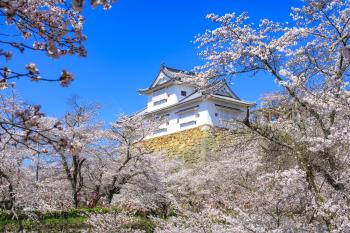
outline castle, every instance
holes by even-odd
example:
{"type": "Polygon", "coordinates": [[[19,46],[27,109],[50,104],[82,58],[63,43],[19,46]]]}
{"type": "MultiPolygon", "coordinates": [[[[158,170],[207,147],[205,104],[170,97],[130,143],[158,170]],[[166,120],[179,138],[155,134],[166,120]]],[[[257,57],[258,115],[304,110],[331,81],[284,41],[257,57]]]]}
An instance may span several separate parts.
{"type": "Polygon", "coordinates": [[[156,130],[151,137],[157,137],[205,125],[217,127],[223,127],[225,121],[235,119],[245,114],[248,108],[254,106],[255,103],[241,100],[231,89],[225,82],[217,89],[210,94],[204,95],[193,86],[188,80],[195,78],[193,73],[183,71],[162,65],[160,70],[157,76],[153,82],[148,88],[139,90],[140,93],[148,97],[147,106],[139,112],[146,115],[151,115],[155,114],[165,116],[167,121],[156,130]]]}

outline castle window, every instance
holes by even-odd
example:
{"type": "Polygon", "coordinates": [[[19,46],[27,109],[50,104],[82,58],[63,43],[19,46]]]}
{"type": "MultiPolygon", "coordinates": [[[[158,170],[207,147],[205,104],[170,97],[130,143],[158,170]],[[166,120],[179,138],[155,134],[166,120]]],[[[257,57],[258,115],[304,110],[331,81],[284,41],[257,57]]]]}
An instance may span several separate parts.
{"type": "Polygon", "coordinates": [[[218,115],[218,113],[215,113],[215,117],[219,116],[218,115]]]}
{"type": "Polygon", "coordinates": [[[185,91],[181,91],[181,96],[187,96],[187,92],[185,91]]]}
{"type": "Polygon", "coordinates": [[[196,121],[191,121],[187,122],[180,124],[180,128],[182,128],[190,126],[196,125],[196,121]]]}
{"type": "Polygon", "coordinates": [[[161,99],[163,100],[156,101],[152,104],[155,106],[168,102],[167,101],[167,99],[161,99]]]}
{"type": "Polygon", "coordinates": [[[219,117],[221,121],[230,121],[234,119],[235,117],[235,113],[231,111],[222,110],[220,111],[220,115],[219,117]]]}
{"type": "Polygon", "coordinates": [[[167,132],[167,128],[161,128],[156,130],[155,129],[154,134],[158,134],[167,132]]]}
{"type": "Polygon", "coordinates": [[[183,123],[187,122],[192,121],[195,119],[195,112],[191,111],[187,112],[185,112],[178,115],[178,123],[182,124],[183,123]]]}

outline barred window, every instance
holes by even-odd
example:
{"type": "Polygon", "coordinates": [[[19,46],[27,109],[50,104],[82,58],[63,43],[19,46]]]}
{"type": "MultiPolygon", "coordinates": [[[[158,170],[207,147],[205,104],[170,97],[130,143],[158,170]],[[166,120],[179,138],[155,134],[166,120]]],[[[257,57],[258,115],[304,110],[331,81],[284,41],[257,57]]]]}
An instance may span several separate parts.
{"type": "Polygon", "coordinates": [[[231,111],[220,110],[219,115],[220,120],[227,121],[229,121],[235,119],[235,113],[231,111]]]}
{"type": "Polygon", "coordinates": [[[152,104],[155,106],[168,102],[167,101],[167,99],[161,99],[163,100],[156,101],[152,104]]]}
{"type": "Polygon", "coordinates": [[[156,130],[155,129],[154,134],[158,134],[167,132],[167,128],[161,128],[156,130]]]}
{"type": "Polygon", "coordinates": [[[182,128],[190,126],[196,125],[196,121],[191,121],[183,123],[180,124],[180,128],[182,128]]]}

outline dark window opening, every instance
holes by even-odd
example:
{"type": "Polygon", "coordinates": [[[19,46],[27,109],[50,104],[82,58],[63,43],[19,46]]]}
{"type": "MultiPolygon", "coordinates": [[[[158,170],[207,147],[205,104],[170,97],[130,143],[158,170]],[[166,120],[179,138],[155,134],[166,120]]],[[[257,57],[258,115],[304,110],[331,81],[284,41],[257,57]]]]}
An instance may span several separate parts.
{"type": "Polygon", "coordinates": [[[196,125],[196,121],[191,121],[187,122],[180,124],[180,128],[181,128],[189,126],[196,125]]]}
{"type": "Polygon", "coordinates": [[[185,91],[181,91],[181,96],[187,96],[187,92],[185,91]]]}
{"type": "Polygon", "coordinates": [[[158,101],[157,101],[152,104],[155,106],[168,102],[167,101],[167,99],[163,99],[158,101]]]}

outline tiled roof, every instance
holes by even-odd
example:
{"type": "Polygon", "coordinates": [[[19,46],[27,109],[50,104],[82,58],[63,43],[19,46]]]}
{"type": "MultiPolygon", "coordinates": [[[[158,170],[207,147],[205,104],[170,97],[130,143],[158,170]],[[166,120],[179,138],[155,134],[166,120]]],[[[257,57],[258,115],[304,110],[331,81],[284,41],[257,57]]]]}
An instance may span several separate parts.
{"type": "MultiPolygon", "coordinates": [[[[205,96],[201,93],[197,91],[195,92],[194,92],[190,95],[182,99],[178,102],[168,106],[149,112],[145,111],[146,114],[153,113],[170,109],[187,103],[191,101],[199,101],[205,96]]],[[[243,105],[249,107],[257,105],[253,102],[241,101],[243,100],[236,99],[229,97],[218,95],[208,95],[207,98],[208,98],[230,102],[233,104],[243,105]]]]}
{"type": "MultiPolygon", "coordinates": [[[[224,81],[220,81],[217,85],[217,90],[210,90],[213,92],[205,95],[202,92],[197,90],[173,104],[153,111],[151,112],[147,112],[147,110],[143,110],[142,113],[152,113],[170,109],[175,107],[179,105],[182,105],[188,102],[200,100],[204,97],[210,98],[223,101],[230,102],[236,104],[247,106],[254,106],[255,103],[241,100],[231,89],[229,85],[224,81]],[[224,93],[219,91],[225,89],[224,93]]],[[[171,85],[175,83],[181,83],[186,84],[187,81],[189,85],[191,85],[189,81],[193,80],[197,76],[192,72],[188,72],[168,67],[162,65],[158,75],[150,87],[139,91],[142,93],[152,93],[153,91],[166,86],[171,85]],[[169,80],[166,81],[157,85],[158,78],[161,71],[169,80]]]]}
{"type": "Polygon", "coordinates": [[[144,93],[152,90],[157,88],[158,87],[163,86],[167,86],[168,84],[175,83],[188,83],[195,78],[195,73],[181,70],[169,67],[162,65],[160,70],[158,74],[149,87],[144,89],[140,89],[139,92],[144,93]],[[156,85],[155,85],[158,79],[160,73],[163,73],[169,80],[160,84],[156,85]]]}
{"type": "Polygon", "coordinates": [[[160,69],[164,72],[164,74],[170,77],[175,79],[184,81],[183,78],[188,79],[193,79],[195,77],[195,73],[172,68],[164,66],[160,69]]]}

